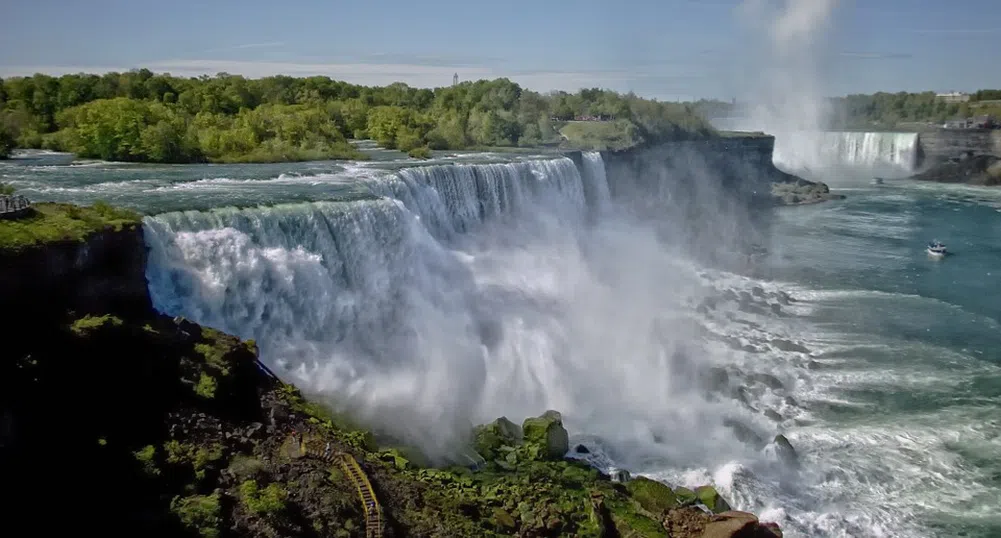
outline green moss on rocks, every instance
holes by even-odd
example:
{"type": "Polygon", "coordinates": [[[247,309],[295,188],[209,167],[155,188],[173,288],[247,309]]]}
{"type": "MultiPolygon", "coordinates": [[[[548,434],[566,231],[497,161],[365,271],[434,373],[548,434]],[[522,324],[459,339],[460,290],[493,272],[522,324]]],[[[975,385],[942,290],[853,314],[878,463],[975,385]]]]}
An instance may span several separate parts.
{"type": "Polygon", "coordinates": [[[643,477],[637,477],[627,482],[627,488],[633,498],[646,510],[654,514],[659,514],[676,507],[679,505],[677,497],[674,491],[668,486],[660,482],[643,477]]]}
{"type": "Polygon", "coordinates": [[[688,488],[679,486],[673,490],[680,505],[684,506],[696,503],[698,501],[698,497],[695,492],[688,488]]]}
{"type": "Polygon", "coordinates": [[[696,488],[695,493],[700,502],[712,511],[717,514],[730,511],[731,507],[723,497],[721,497],[714,487],[706,485],[696,488]]]}
{"type": "Polygon", "coordinates": [[[255,480],[249,480],[242,483],[239,488],[241,500],[248,511],[254,514],[269,517],[275,517],[285,510],[288,491],[279,484],[273,483],[261,489],[255,480]]]}
{"type": "Polygon", "coordinates": [[[523,437],[522,428],[505,417],[501,417],[490,423],[474,428],[474,448],[481,456],[490,461],[505,458],[513,452],[509,450],[505,451],[505,447],[512,448],[521,445],[523,437]]]}
{"type": "Polygon", "coordinates": [[[119,231],[140,226],[142,216],[136,212],[111,206],[105,203],[99,202],[89,206],[82,206],[60,203],[38,203],[32,205],[32,211],[24,217],[10,220],[0,220],[0,249],[12,249],[16,250],[35,245],[59,241],[81,241],[95,233],[105,231],[119,231]]]}
{"type": "Polygon", "coordinates": [[[105,327],[120,327],[123,323],[122,319],[112,315],[108,314],[109,315],[97,316],[88,315],[78,319],[71,324],[70,328],[73,333],[78,336],[83,337],[87,336],[105,327]]]}
{"type": "Polygon", "coordinates": [[[158,476],[161,472],[156,463],[156,448],[152,445],[146,445],[145,447],[133,453],[137,461],[141,466],[144,472],[149,476],[158,476]]]}
{"type": "Polygon", "coordinates": [[[569,450],[569,440],[568,433],[563,426],[561,414],[551,410],[538,417],[525,419],[522,426],[525,445],[529,447],[529,451],[534,453],[532,459],[539,457],[549,460],[561,459],[569,450]]]}
{"type": "Polygon", "coordinates": [[[198,383],[195,388],[195,392],[200,396],[207,399],[214,399],[217,383],[213,377],[205,372],[201,372],[198,383]]]}
{"type": "Polygon", "coordinates": [[[171,503],[171,511],[178,517],[185,527],[195,532],[204,538],[216,538],[220,536],[222,520],[220,516],[220,497],[217,492],[210,495],[195,495],[184,497],[175,497],[171,503]]]}

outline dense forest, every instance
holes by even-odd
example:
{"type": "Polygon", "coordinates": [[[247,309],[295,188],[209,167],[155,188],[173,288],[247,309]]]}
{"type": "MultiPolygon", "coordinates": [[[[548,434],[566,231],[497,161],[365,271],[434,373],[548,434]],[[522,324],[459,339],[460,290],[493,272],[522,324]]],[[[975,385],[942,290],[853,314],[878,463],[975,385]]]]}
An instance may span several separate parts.
{"type": "Polygon", "coordinates": [[[608,120],[600,122],[616,143],[627,145],[647,141],[711,136],[713,131],[692,104],[657,102],[598,89],[542,94],[527,90],[507,79],[483,80],[432,89],[413,88],[399,82],[385,87],[358,86],[324,77],[296,78],[278,75],[254,80],[224,73],[213,77],[182,78],[141,69],[124,73],[48,75],[0,79],[0,156],[15,148],[41,148],[73,152],[82,157],[124,161],[178,162],[249,162],[362,157],[347,140],[372,138],[384,146],[425,156],[429,149],[460,149],[480,147],[528,147],[561,142],[558,130],[568,121],[583,116],[608,120]]]}
{"type": "Polygon", "coordinates": [[[835,114],[835,127],[862,127],[875,125],[894,126],[903,123],[927,123],[940,124],[951,119],[957,119],[980,115],[992,115],[997,118],[1001,117],[1001,90],[981,90],[971,94],[969,102],[963,103],[949,103],[937,97],[935,92],[908,93],[904,92],[893,93],[855,94],[833,99],[835,114]]]}

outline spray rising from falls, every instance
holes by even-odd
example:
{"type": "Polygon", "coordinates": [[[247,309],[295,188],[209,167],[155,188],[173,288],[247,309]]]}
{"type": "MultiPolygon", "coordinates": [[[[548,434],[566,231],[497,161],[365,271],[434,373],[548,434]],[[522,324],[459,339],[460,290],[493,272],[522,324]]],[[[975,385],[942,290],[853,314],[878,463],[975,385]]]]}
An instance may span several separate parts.
{"type": "Polygon", "coordinates": [[[358,414],[359,418],[419,445],[432,455],[447,455],[475,423],[502,416],[525,417],[549,408],[563,410],[569,426],[687,462],[722,458],[745,449],[739,444],[718,441],[732,435],[717,421],[733,403],[709,402],[696,381],[712,364],[698,344],[702,329],[692,320],[689,299],[696,300],[707,289],[693,267],[677,254],[664,251],[653,231],[613,207],[600,154],[584,154],[580,171],[570,159],[503,164],[434,166],[404,170],[370,186],[389,197],[378,200],[161,214],[147,219],[147,236],[151,249],[148,277],[156,308],[257,340],[264,358],[300,386],[358,414]],[[693,442],[665,444],[664,439],[701,439],[693,442]]]}
{"type": "Polygon", "coordinates": [[[850,167],[883,170],[904,173],[912,172],[917,167],[920,154],[918,133],[868,132],[799,132],[777,135],[773,159],[776,165],[791,171],[800,171],[820,168],[839,167],[850,167]]]}

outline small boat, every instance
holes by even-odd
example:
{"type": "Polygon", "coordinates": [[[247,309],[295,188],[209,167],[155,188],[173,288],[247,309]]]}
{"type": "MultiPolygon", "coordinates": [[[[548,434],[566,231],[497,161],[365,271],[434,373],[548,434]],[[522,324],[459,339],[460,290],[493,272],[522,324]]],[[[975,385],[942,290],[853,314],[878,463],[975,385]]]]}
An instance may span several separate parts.
{"type": "Polygon", "coordinates": [[[934,239],[927,247],[927,251],[929,255],[936,257],[944,257],[946,254],[946,246],[942,243],[934,239]]]}
{"type": "Polygon", "coordinates": [[[871,183],[874,185],[882,185],[884,182],[883,178],[879,177],[874,177],[871,183]]]}

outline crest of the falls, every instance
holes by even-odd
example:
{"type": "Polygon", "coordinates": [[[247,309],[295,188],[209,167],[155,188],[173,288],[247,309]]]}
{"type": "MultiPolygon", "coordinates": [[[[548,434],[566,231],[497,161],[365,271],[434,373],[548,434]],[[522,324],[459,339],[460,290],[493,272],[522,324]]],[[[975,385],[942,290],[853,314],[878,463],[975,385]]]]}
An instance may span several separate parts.
{"type": "Polygon", "coordinates": [[[851,167],[902,172],[912,172],[918,164],[919,152],[918,133],[884,132],[837,132],[802,131],[777,134],[773,159],[776,165],[791,171],[798,171],[831,167],[851,167]]]}

